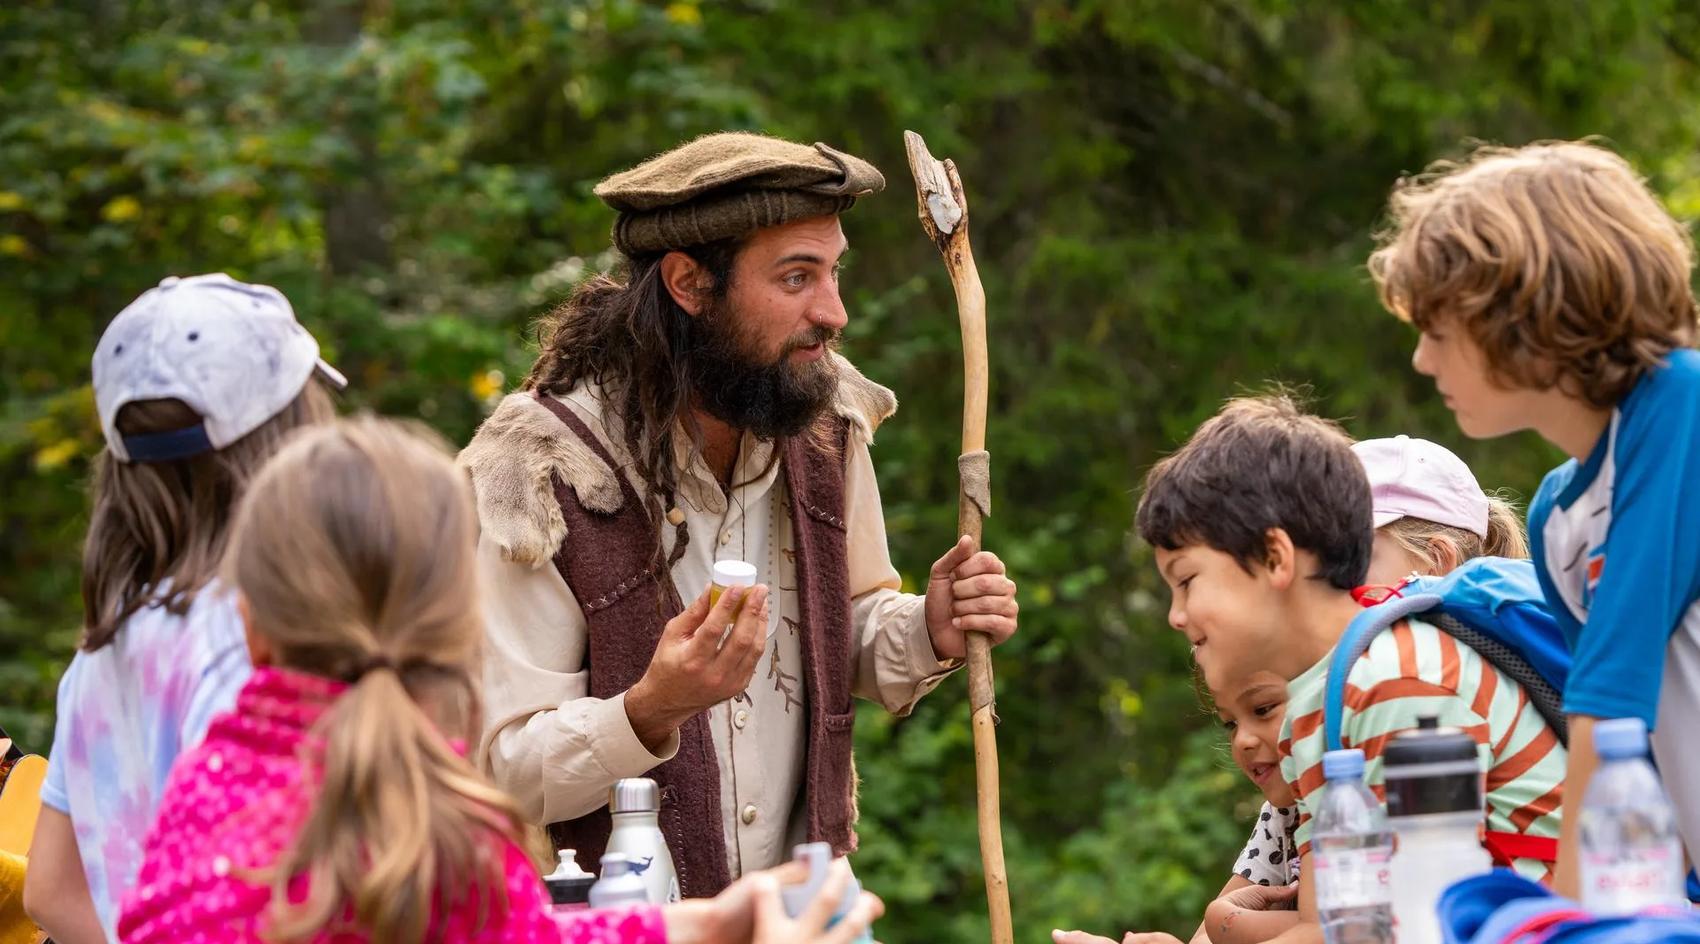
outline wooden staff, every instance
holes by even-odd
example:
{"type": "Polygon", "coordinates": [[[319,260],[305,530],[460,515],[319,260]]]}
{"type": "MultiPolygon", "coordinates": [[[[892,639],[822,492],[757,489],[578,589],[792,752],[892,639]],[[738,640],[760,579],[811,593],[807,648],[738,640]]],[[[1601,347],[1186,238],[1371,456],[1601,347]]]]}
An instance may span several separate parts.
{"type": "MultiPolygon", "coordinates": [[[[961,454],[959,458],[959,534],[970,537],[975,552],[980,548],[983,518],[990,514],[990,463],[985,441],[989,373],[985,321],[985,299],[969,240],[967,202],[954,162],[934,159],[921,136],[908,130],[904,134],[908,162],[916,185],[920,224],[943,256],[957,299],[965,367],[961,454]]],[[[1013,931],[1002,843],[994,686],[989,640],[982,632],[969,631],[966,636],[972,726],[975,749],[978,825],[990,920],[992,944],[1013,944],[1013,931]]]]}

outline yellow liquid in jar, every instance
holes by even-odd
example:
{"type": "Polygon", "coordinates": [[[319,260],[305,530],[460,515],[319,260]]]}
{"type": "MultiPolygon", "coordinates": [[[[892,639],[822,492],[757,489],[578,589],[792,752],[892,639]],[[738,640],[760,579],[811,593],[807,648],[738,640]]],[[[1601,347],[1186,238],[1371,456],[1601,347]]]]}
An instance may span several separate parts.
{"type": "MultiPolygon", "coordinates": [[[[727,588],[717,584],[711,584],[709,595],[709,605],[711,609],[716,606],[727,588]]],[[[739,607],[733,611],[732,617],[736,619],[737,613],[741,610],[742,602],[740,602],[739,607]]]]}

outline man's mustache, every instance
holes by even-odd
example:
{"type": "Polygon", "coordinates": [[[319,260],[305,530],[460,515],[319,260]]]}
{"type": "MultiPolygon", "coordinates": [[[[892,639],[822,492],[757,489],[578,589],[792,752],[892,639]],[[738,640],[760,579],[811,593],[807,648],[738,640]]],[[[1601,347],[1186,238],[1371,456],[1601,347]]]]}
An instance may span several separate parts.
{"type": "Polygon", "coordinates": [[[837,349],[841,336],[841,331],[821,325],[816,325],[797,334],[787,341],[780,355],[781,361],[796,351],[822,344],[833,350],[837,349]]]}

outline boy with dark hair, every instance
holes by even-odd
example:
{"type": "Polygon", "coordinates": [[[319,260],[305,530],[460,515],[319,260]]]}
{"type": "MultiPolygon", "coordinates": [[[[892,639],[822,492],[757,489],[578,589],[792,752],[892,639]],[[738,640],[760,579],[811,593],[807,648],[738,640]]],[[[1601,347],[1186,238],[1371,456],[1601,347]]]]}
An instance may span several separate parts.
{"type": "MultiPolygon", "coordinates": [[[[1282,772],[1298,800],[1302,916],[1293,939],[1319,939],[1308,857],[1315,804],[1322,784],[1324,690],[1331,651],[1360,606],[1351,596],[1368,568],[1373,533],[1370,485],[1347,435],[1335,424],[1304,412],[1288,395],[1235,399],[1199,428],[1182,448],[1156,465],[1148,475],[1136,520],[1141,537],[1156,548],[1157,565],[1172,594],[1169,622],[1192,643],[1194,656],[1212,690],[1226,690],[1256,671],[1269,670],[1287,681],[1289,701],[1281,734],[1282,772]]],[[[1413,618],[1377,638],[1351,669],[1340,730],[1343,744],[1366,752],[1366,782],[1382,793],[1380,756],[1388,738],[1430,715],[1473,736],[1486,773],[1488,830],[1554,840],[1558,836],[1565,757],[1563,746],[1517,684],[1472,650],[1427,624],[1413,618]]],[[[1512,863],[1522,873],[1544,879],[1552,862],[1522,857],[1512,863]]]]}
{"type": "MultiPolygon", "coordinates": [[[[1557,142],[1512,149],[1483,147],[1462,164],[1444,164],[1395,186],[1389,230],[1368,264],[1388,309],[1421,330],[1412,365],[1433,379],[1465,434],[1482,439],[1531,428],[1572,458],[1547,475],[1530,508],[1528,528],[1537,574],[1575,657],[1564,696],[1570,737],[1568,790],[1579,802],[1597,764],[1592,733],[1595,719],[1639,717],[1652,729],[1655,756],[1691,860],[1700,854],[1700,757],[1690,742],[1700,709],[1700,499],[1700,354],[1693,350],[1696,322],[1691,239],[1623,158],[1592,144],[1557,142]]],[[[1559,890],[1577,893],[1575,818],[1565,822],[1559,890]]]]}

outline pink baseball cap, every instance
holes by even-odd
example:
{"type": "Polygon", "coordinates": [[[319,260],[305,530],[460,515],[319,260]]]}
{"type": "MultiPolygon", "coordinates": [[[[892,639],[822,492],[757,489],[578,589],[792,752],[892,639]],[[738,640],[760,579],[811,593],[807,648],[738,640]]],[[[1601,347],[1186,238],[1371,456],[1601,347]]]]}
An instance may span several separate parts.
{"type": "Polygon", "coordinates": [[[1402,436],[1362,441],[1352,446],[1366,470],[1372,491],[1373,522],[1376,529],[1407,516],[1463,529],[1485,538],[1488,531],[1489,501],[1468,466],[1450,450],[1433,442],[1402,436]]]}

